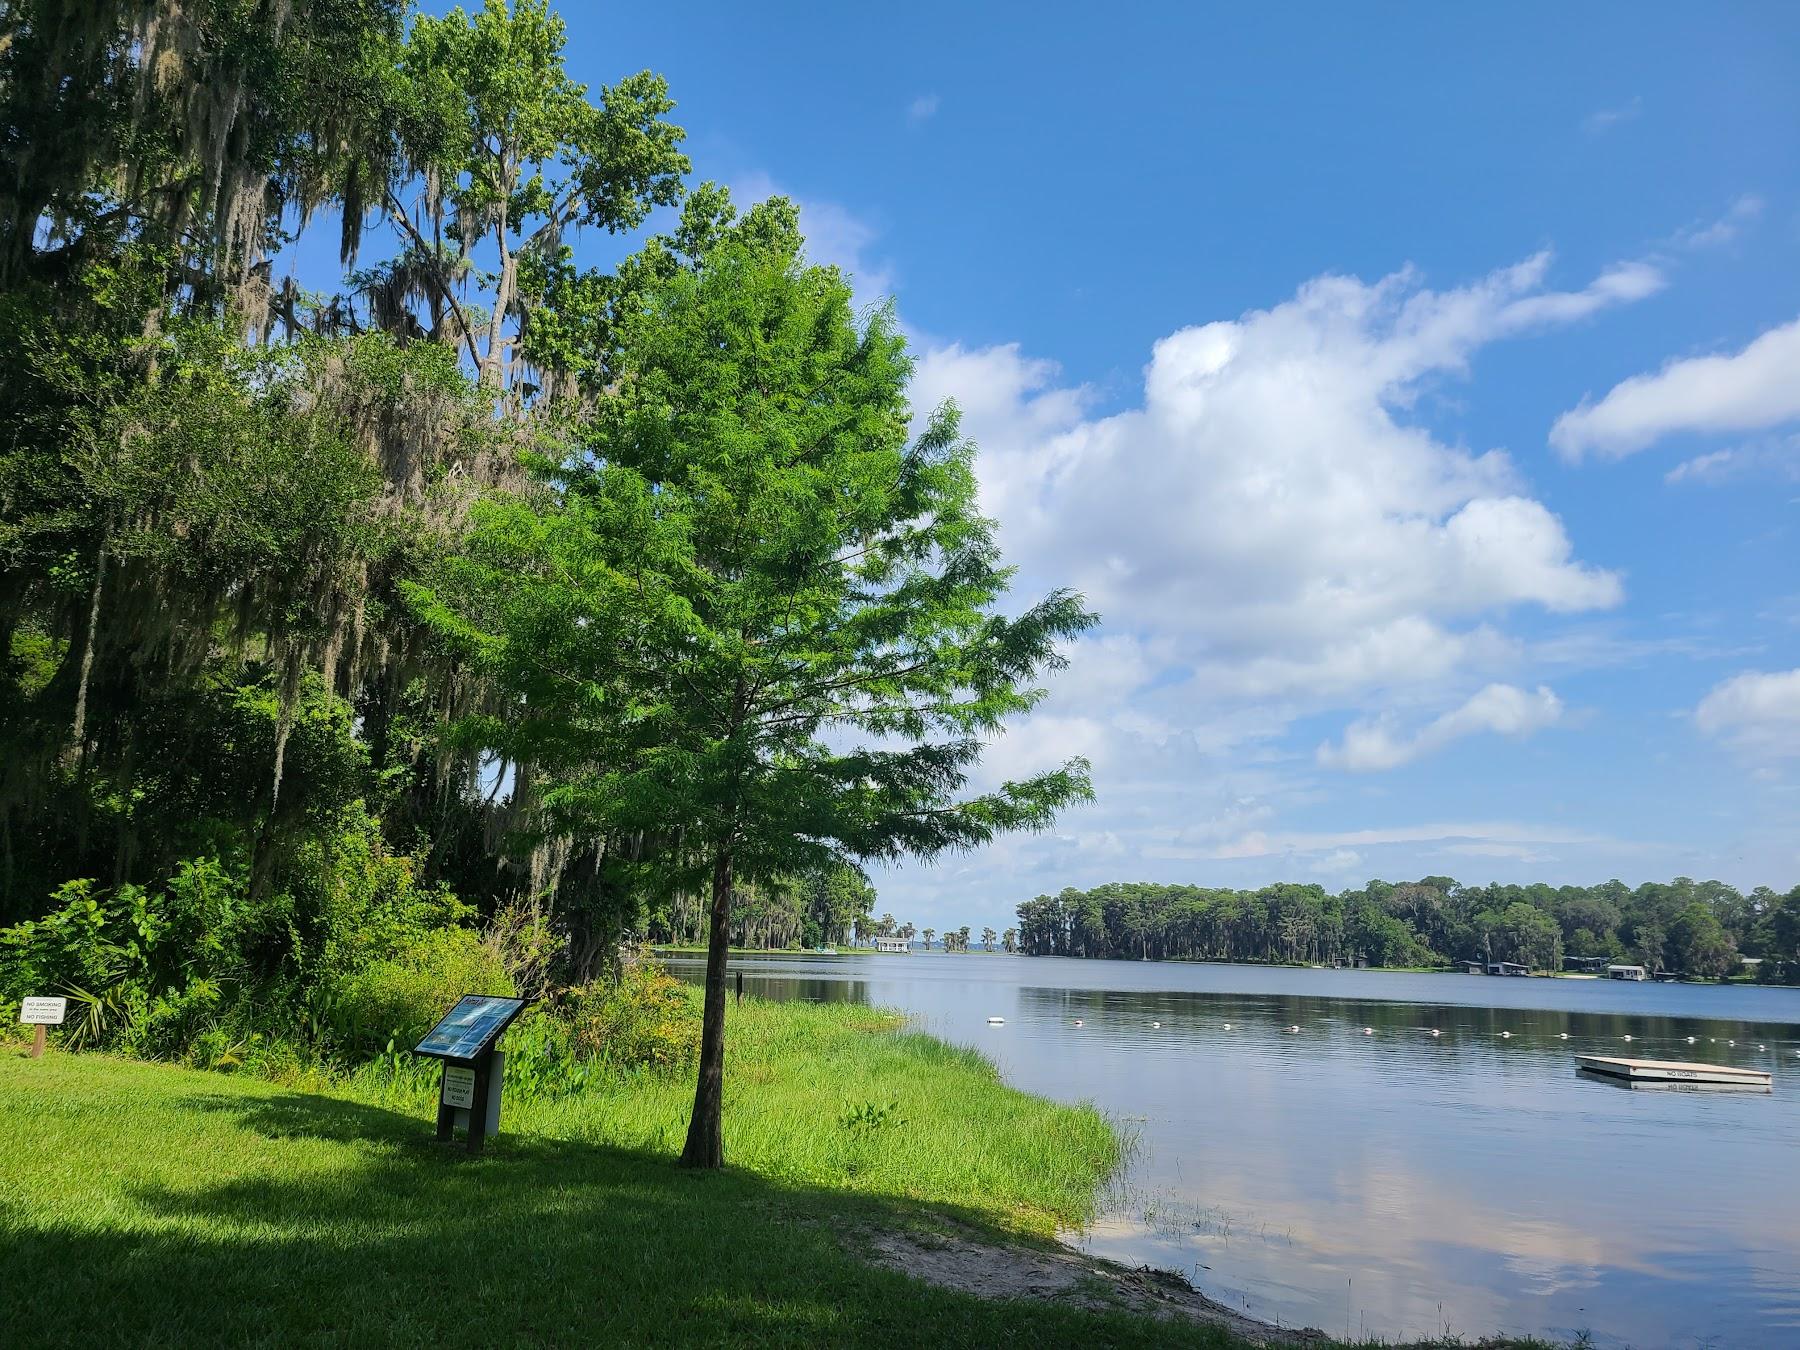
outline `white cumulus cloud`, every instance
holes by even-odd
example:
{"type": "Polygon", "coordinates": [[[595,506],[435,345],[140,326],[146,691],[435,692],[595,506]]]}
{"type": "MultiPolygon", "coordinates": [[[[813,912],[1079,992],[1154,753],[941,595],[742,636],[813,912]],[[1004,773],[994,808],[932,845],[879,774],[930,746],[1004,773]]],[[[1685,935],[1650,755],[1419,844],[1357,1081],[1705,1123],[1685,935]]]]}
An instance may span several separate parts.
{"type": "Polygon", "coordinates": [[[1317,760],[1325,766],[1360,772],[1394,769],[1467,736],[1485,732],[1521,738],[1558,722],[1565,708],[1555,692],[1541,685],[1534,691],[1496,682],[1485,687],[1460,706],[1440,716],[1409,734],[1400,729],[1392,715],[1355,722],[1346,730],[1342,743],[1320,745],[1317,760]]]}
{"type": "Polygon", "coordinates": [[[1791,323],[1767,331],[1739,351],[1671,361],[1656,373],[1636,375],[1618,384],[1596,403],[1585,403],[1557,418],[1550,435],[1551,444],[1572,461],[1589,452],[1616,459],[1643,449],[1665,436],[1685,432],[1739,432],[1773,427],[1800,418],[1800,318],[1791,323]]]}
{"type": "Polygon", "coordinates": [[[1427,681],[1501,658],[1514,644],[1494,623],[1515,605],[1569,614],[1615,606],[1624,592],[1617,573],[1580,561],[1559,518],[1532,495],[1503,451],[1476,453],[1439,440],[1407,416],[1436,378],[1461,373],[1481,345],[1639,299],[1661,282],[1653,268],[1624,263],[1576,291],[1546,289],[1548,257],[1541,254],[1460,289],[1429,291],[1408,271],[1374,282],[1321,276],[1275,307],[1181,330],[1156,343],[1145,373],[1141,406],[1094,418],[1092,391],[1058,386],[1056,368],[1013,347],[930,349],[921,361],[913,393],[922,408],[954,395],[965,412],[965,428],[980,444],[984,507],[1001,522],[1006,553],[1023,564],[1026,593],[1049,582],[1083,589],[1113,631],[1156,636],[1173,679],[1190,682],[1195,698],[1351,700],[1372,689],[1427,681]]]}
{"type": "Polygon", "coordinates": [[[1721,739],[1754,756],[1768,758],[1800,756],[1800,669],[1778,672],[1745,671],[1718,684],[1700,701],[1694,713],[1696,725],[1704,732],[1721,739]]]}

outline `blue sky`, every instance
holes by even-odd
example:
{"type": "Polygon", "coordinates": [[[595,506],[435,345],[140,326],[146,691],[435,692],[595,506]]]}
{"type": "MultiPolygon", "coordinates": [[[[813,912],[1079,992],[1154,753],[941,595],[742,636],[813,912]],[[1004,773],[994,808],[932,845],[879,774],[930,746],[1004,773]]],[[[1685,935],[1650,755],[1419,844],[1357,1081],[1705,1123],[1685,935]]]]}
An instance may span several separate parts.
{"type": "Polygon", "coordinates": [[[1040,712],[993,749],[990,779],[1086,753],[1101,797],[1046,835],[1009,840],[974,855],[877,872],[883,907],[920,925],[1006,923],[1016,902],[1042,891],[1127,878],[1242,886],[1289,878],[1342,887],[1374,876],[1577,882],[1691,875],[1788,888],[1800,879],[1800,7],[1786,5],[1394,6],[703,6],[566,7],[572,73],[596,85],[646,65],[669,76],[699,177],[798,198],[815,256],[852,270],[863,298],[892,294],[920,353],[919,400],[956,396],[983,451],[983,490],[1026,590],[1079,585],[1106,617],[1040,712]]]}

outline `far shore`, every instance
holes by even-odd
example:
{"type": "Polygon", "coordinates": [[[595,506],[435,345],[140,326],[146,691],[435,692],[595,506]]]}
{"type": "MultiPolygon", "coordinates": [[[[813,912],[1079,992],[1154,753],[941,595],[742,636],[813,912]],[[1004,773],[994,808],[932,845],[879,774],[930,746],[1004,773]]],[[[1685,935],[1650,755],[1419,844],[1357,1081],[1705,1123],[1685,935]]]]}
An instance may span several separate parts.
{"type": "MultiPolygon", "coordinates": [[[[1454,975],[1469,973],[1457,966],[1330,966],[1308,962],[1235,961],[1181,957],[1155,958],[1093,958],[1075,957],[1066,959],[1103,961],[1110,960],[1136,965],[1213,965],[1276,969],[1356,971],[1366,973],[1454,975]]],[[[1032,957],[1032,953],[972,947],[964,951],[950,951],[940,946],[916,947],[904,953],[881,953],[874,947],[837,943],[829,953],[812,948],[767,948],[731,946],[728,950],[731,956],[773,956],[800,957],[834,955],[909,955],[917,953],[965,956],[1005,956],[1032,957]]],[[[1673,980],[1645,982],[1650,983],[1678,983],[1695,986],[1758,986],[1762,983],[1749,975],[1735,975],[1720,979],[1678,977],[1673,980]]],[[[1524,976],[1481,976],[1487,978],[1600,980],[1605,977],[1589,972],[1535,970],[1524,976]]],[[[679,956],[704,956],[708,949],[702,944],[652,944],[649,949],[656,955],[679,956]]]]}

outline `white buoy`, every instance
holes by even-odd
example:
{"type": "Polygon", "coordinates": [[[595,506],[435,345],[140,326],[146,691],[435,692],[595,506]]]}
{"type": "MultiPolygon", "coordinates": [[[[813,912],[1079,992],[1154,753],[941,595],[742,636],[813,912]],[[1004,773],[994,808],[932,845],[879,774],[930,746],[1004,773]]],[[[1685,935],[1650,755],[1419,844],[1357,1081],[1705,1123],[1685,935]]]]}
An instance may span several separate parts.
{"type": "Polygon", "coordinates": [[[1758,1044],[1756,1048],[1760,1051],[1766,1050],[1766,1046],[1762,1044],[1758,1044]]]}
{"type": "Polygon", "coordinates": [[[1685,1043],[1692,1044],[1696,1043],[1696,1037],[1692,1036],[1688,1036],[1685,1043]]]}
{"type": "Polygon", "coordinates": [[[1005,1018],[997,1016],[990,1016],[987,1020],[988,1024],[993,1025],[1003,1025],[1005,1018]]]}
{"type": "Polygon", "coordinates": [[[1441,1037],[1441,1030],[1433,1028],[1430,1033],[1434,1037],[1441,1037]]]}
{"type": "Polygon", "coordinates": [[[1082,1027],[1084,1024],[1082,1019],[1078,1018],[1074,1020],[1074,1026],[1078,1027],[1082,1027]]]}
{"type": "Polygon", "coordinates": [[[1223,1029],[1228,1031],[1232,1029],[1232,1024],[1228,1022],[1223,1024],[1223,1029]]]}
{"type": "Polygon", "coordinates": [[[1152,1021],[1152,1027],[1160,1029],[1163,1024],[1159,1021],[1152,1021]]]}
{"type": "Polygon", "coordinates": [[[1565,1040],[1569,1039],[1569,1033],[1565,1032],[1559,1034],[1559,1038],[1565,1040]]]}
{"type": "Polygon", "coordinates": [[[1727,1042],[1729,1046],[1735,1047],[1735,1040],[1731,1040],[1727,1042]]]}
{"type": "Polygon", "coordinates": [[[1626,1034],[1623,1038],[1627,1043],[1633,1040],[1633,1038],[1630,1034],[1626,1034]]]}
{"type": "Polygon", "coordinates": [[[1300,1028],[1296,1025],[1290,1025],[1287,1031],[1291,1034],[1299,1033],[1300,1028]]]}
{"type": "Polygon", "coordinates": [[[1374,1034],[1372,1028],[1364,1028],[1363,1033],[1366,1037],[1374,1034]]]}
{"type": "Polygon", "coordinates": [[[1500,1033],[1502,1038],[1510,1038],[1513,1034],[1509,1031],[1504,1031],[1500,1033]]]}

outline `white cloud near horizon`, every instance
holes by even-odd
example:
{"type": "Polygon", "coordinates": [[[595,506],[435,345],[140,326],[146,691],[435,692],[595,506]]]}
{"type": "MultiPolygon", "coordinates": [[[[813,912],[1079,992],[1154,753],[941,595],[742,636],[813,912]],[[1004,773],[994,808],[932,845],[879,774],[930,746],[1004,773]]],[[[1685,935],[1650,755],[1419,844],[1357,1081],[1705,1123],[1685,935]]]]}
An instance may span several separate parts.
{"type": "Polygon", "coordinates": [[[1605,836],[1564,827],[1512,822],[1455,822],[1354,830],[1315,832],[1251,832],[1205,855],[1223,860],[1403,844],[1439,844],[1461,848],[1545,844],[1609,844],[1605,836]]]}
{"type": "Polygon", "coordinates": [[[1320,745],[1316,757],[1322,765],[1354,772],[1374,772],[1400,767],[1465,737],[1484,732],[1520,738],[1559,722],[1565,709],[1560,698],[1545,685],[1531,692],[1512,685],[1492,682],[1460,706],[1437,717],[1409,735],[1399,729],[1392,715],[1358,721],[1347,728],[1341,743],[1320,745]]]}
{"type": "Polygon", "coordinates": [[[1666,436],[1689,432],[1737,432],[1763,430],[1800,418],[1800,318],[1767,331],[1735,353],[1709,355],[1668,361],[1659,372],[1634,376],[1619,383],[1597,402],[1585,402],[1558,417],[1550,433],[1551,445],[1573,462],[1589,452],[1614,460],[1642,450],[1666,436]]]}
{"type": "Polygon", "coordinates": [[[1775,672],[1746,671],[1721,682],[1706,694],[1694,711],[1695,722],[1701,731],[1723,741],[1754,758],[1783,758],[1800,756],[1800,669],[1775,672]]]}

